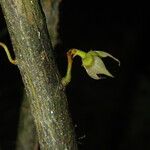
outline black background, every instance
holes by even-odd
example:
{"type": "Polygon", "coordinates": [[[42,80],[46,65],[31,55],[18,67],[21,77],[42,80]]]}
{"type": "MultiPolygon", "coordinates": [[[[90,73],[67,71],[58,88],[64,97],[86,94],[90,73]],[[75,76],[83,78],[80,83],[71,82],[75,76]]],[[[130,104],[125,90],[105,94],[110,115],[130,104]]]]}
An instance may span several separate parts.
{"type": "MultiPolygon", "coordinates": [[[[107,52],[118,58],[121,62],[121,67],[119,68],[116,62],[108,58],[103,59],[108,69],[115,77],[114,79],[108,77],[107,79],[97,81],[90,78],[82,66],[80,58],[74,59],[72,74],[72,82],[67,86],[66,92],[68,99],[70,112],[74,123],[79,149],[84,150],[128,150],[133,149],[142,150],[146,150],[150,149],[150,69],[148,51],[142,47],[144,24],[144,16],[142,4],[137,5],[129,3],[114,3],[97,1],[75,0],[64,0],[61,4],[60,10],[59,35],[59,42],[55,49],[55,57],[62,77],[65,74],[67,62],[65,53],[71,48],[77,48],[85,51],[94,50],[102,50],[107,52]]],[[[4,150],[14,149],[17,128],[19,113],[19,108],[21,101],[21,96],[23,85],[19,72],[16,66],[11,65],[8,61],[5,53],[1,48],[0,53],[0,143],[4,150]]],[[[2,13],[0,13],[0,40],[8,45],[9,49],[12,49],[2,13]]]]}

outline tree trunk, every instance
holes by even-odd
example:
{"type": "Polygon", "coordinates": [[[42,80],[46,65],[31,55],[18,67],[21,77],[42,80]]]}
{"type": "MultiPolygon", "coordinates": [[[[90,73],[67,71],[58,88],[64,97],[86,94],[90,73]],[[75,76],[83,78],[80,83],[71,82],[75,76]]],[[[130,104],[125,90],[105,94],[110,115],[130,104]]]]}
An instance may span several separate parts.
{"type": "Polygon", "coordinates": [[[77,149],[75,141],[73,127],[72,127],[70,118],[68,113],[68,109],[66,97],[64,93],[63,88],[60,82],[60,77],[53,57],[52,50],[52,46],[49,39],[48,32],[45,19],[41,10],[41,6],[39,5],[39,1],[35,0],[0,0],[0,2],[4,14],[14,49],[18,67],[20,71],[26,90],[29,100],[32,115],[33,115],[41,150],[73,150],[77,149]]]}
{"type": "Polygon", "coordinates": [[[22,102],[20,110],[20,114],[18,127],[18,131],[16,143],[16,150],[38,150],[36,149],[34,148],[37,147],[38,143],[37,135],[35,131],[35,126],[32,115],[31,114],[29,102],[29,99],[26,94],[24,90],[23,95],[22,102]]]}
{"type": "MultiPolygon", "coordinates": [[[[35,150],[35,147],[37,147],[38,143],[37,137],[35,133],[35,126],[33,122],[33,118],[31,116],[28,97],[27,97],[25,92],[23,92],[23,96],[22,103],[20,110],[20,116],[18,128],[18,133],[16,143],[16,150],[35,150]]],[[[53,44],[54,48],[57,43],[58,39],[58,33],[57,28],[58,30],[59,12],[59,5],[61,1],[62,0],[41,0],[41,4],[45,15],[47,24],[48,30],[51,36],[52,46],[53,44]]]]}
{"type": "Polygon", "coordinates": [[[42,7],[46,17],[47,27],[49,32],[51,36],[52,45],[55,46],[56,46],[56,45],[58,42],[58,30],[59,14],[59,6],[61,2],[61,0],[41,0],[42,7]]]}

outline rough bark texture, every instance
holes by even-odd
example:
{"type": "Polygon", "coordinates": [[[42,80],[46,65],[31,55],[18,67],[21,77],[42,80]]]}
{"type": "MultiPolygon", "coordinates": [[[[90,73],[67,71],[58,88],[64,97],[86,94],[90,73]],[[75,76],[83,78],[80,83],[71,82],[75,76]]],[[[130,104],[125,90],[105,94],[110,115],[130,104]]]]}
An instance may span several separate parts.
{"type": "Polygon", "coordinates": [[[23,96],[22,103],[20,111],[20,116],[18,128],[18,133],[16,143],[16,150],[38,150],[36,149],[34,148],[37,147],[38,143],[37,135],[35,131],[35,126],[32,115],[31,114],[29,102],[29,99],[26,94],[24,90],[23,96]]]}
{"type": "MultiPolygon", "coordinates": [[[[38,142],[37,137],[35,133],[35,126],[33,122],[33,119],[31,115],[28,99],[25,92],[24,91],[22,103],[20,111],[20,119],[18,127],[18,133],[16,143],[16,150],[35,150],[37,146],[38,142]]],[[[58,32],[57,32],[59,16],[59,5],[61,1],[62,0],[41,0],[42,7],[46,17],[46,19],[48,30],[51,36],[52,45],[54,46],[57,44],[58,38],[58,32]]]]}
{"type": "Polygon", "coordinates": [[[41,149],[44,150],[72,150],[77,149],[74,137],[74,133],[68,113],[67,100],[62,87],[60,83],[60,79],[58,71],[53,57],[52,50],[52,46],[48,35],[48,31],[46,27],[46,23],[38,0],[0,0],[0,3],[2,7],[10,35],[13,45],[15,54],[17,61],[22,77],[23,81],[25,85],[26,91],[30,101],[31,112],[34,118],[36,128],[41,149]]]}
{"type": "Polygon", "coordinates": [[[43,8],[44,14],[45,12],[46,19],[48,30],[51,36],[52,45],[55,46],[58,42],[58,34],[57,29],[58,31],[59,14],[59,7],[61,0],[41,0],[41,3],[43,8]]]}

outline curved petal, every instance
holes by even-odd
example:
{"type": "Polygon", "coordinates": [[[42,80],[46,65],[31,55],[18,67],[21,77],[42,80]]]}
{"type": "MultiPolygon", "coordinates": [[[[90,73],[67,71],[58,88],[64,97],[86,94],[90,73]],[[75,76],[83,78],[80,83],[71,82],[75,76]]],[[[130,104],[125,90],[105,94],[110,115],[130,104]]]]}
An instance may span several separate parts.
{"type": "Polygon", "coordinates": [[[108,76],[113,77],[113,76],[106,68],[102,60],[98,56],[94,56],[94,62],[92,66],[88,67],[84,66],[84,68],[85,68],[87,72],[90,77],[97,80],[101,78],[97,75],[99,74],[103,74],[108,76]]]}
{"type": "Polygon", "coordinates": [[[120,66],[120,61],[118,59],[114,57],[110,54],[106,52],[102,51],[95,51],[99,57],[109,57],[113,59],[118,62],[119,66],[120,66]]]}
{"type": "Polygon", "coordinates": [[[96,80],[99,80],[100,78],[96,73],[92,71],[93,70],[89,68],[85,68],[88,75],[92,78],[96,80]]]}

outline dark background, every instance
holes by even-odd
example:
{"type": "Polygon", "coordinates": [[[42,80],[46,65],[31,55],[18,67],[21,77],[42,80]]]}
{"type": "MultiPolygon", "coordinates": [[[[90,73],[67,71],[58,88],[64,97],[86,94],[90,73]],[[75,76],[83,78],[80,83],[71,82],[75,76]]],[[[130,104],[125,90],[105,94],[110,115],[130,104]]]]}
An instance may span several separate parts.
{"type": "MultiPolygon", "coordinates": [[[[65,53],[71,48],[77,48],[85,51],[94,50],[102,50],[107,52],[118,58],[121,62],[121,67],[119,68],[116,62],[108,58],[103,59],[108,69],[115,77],[114,79],[108,77],[107,79],[101,80],[94,80],[89,77],[83,67],[81,67],[81,62],[80,58],[76,58],[73,64],[72,79],[66,90],[70,111],[76,131],[77,141],[81,150],[128,150],[132,149],[143,150],[150,150],[150,70],[148,52],[142,47],[144,24],[144,16],[143,9],[141,4],[137,5],[129,3],[113,3],[96,1],[76,0],[64,0],[61,4],[60,10],[59,37],[59,43],[55,49],[55,57],[61,74],[64,75],[66,70],[66,58],[65,53]]],[[[19,108],[21,101],[21,95],[23,86],[19,72],[16,66],[11,65],[8,61],[5,53],[1,48],[0,53],[0,144],[3,148],[3,150],[10,150],[14,148],[19,114],[19,108]]],[[[9,49],[12,49],[2,13],[0,13],[0,40],[8,45],[9,49]]]]}

